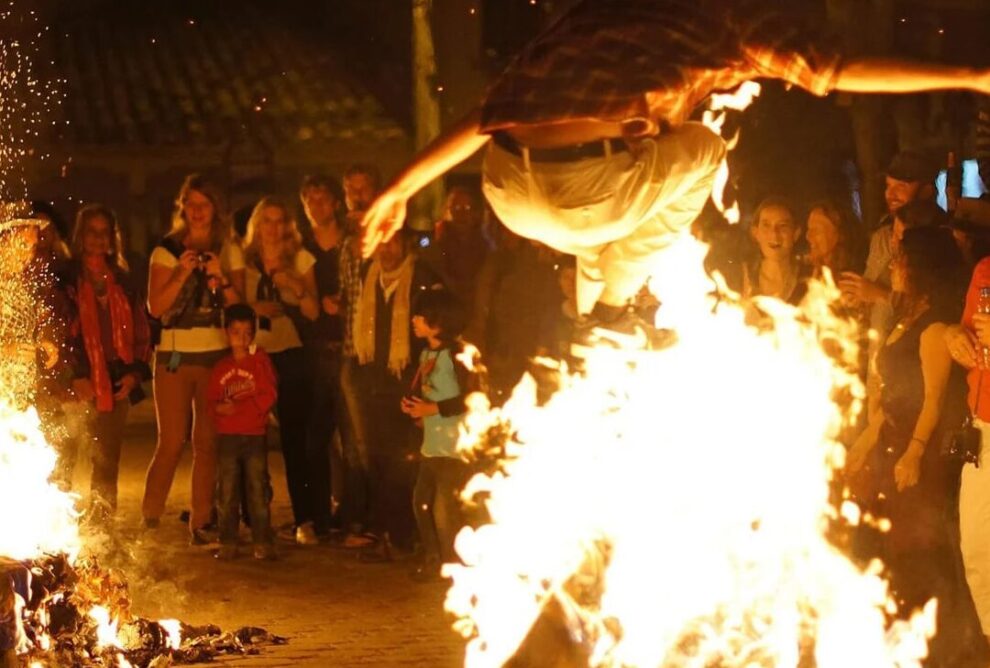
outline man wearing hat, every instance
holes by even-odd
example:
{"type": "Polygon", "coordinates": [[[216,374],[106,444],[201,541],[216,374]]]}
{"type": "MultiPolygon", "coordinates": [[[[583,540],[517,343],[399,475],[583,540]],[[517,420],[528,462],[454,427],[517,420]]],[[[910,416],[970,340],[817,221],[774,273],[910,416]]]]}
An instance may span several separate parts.
{"type": "Polygon", "coordinates": [[[935,185],[936,172],[928,159],[917,151],[902,151],[895,155],[886,171],[885,199],[887,206],[887,213],[881,221],[880,226],[872,235],[865,269],[862,275],[846,271],[838,278],[838,285],[845,296],[868,310],[870,331],[877,333],[869,341],[867,376],[867,394],[878,391],[878,380],[874,363],[881,342],[885,340],[893,323],[893,309],[890,298],[890,264],[892,257],[893,219],[898,209],[911,202],[918,200],[934,200],[936,192],[935,185]]]}

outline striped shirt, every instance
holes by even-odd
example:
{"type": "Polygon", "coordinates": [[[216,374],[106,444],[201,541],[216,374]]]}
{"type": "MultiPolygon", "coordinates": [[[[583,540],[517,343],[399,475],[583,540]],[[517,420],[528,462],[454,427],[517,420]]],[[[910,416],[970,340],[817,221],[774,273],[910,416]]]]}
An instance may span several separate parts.
{"type": "Polygon", "coordinates": [[[489,133],[510,126],[584,120],[623,123],[629,136],[653,134],[659,126],[679,126],[712,91],[729,90],[750,79],[762,77],[779,79],[820,96],[833,91],[840,66],[840,55],[822,40],[802,28],[796,17],[780,14],[773,3],[762,0],[583,0],[522,51],[490,88],[482,108],[482,130],[489,133]]]}

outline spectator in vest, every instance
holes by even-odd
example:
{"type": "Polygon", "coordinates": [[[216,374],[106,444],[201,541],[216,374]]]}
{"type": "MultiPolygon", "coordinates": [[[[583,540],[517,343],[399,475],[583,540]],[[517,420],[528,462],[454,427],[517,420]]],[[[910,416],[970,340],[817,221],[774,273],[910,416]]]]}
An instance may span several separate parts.
{"type": "Polygon", "coordinates": [[[311,378],[300,332],[319,317],[314,256],[302,247],[302,239],[286,203],[274,197],[264,197],[255,207],[249,220],[243,243],[246,267],[246,302],[253,307],[260,320],[256,342],[270,357],[278,377],[276,407],[287,482],[294,518],[293,538],[300,545],[312,545],[318,542],[317,533],[328,533],[330,517],[330,484],[329,443],[311,441],[306,437],[311,415],[311,378]]]}
{"type": "Polygon", "coordinates": [[[202,531],[211,523],[216,479],[215,435],[208,415],[206,393],[211,368],[225,355],[228,345],[222,319],[223,307],[242,301],[245,285],[243,253],[231,234],[230,223],[220,189],[213,182],[197,173],[186,178],[176,200],[171,230],[153,251],[150,259],[148,305],[150,314],[162,321],[162,331],[154,366],[154,391],[158,429],[158,444],[148,471],[142,510],[145,526],[152,529],[158,526],[191,423],[193,461],[192,480],[192,505],[189,524],[192,544],[206,544],[210,537],[202,531]]]}
{"type": "Polygon", "coordinates": [[[88,519],[102,525],[112,519],[117,507],[117,485],[122,442],[129,406],[145,398],[140,383],[151,378],[151,345],[149,324],[139,290],[133,282],[123,255],[119,224],[113,211],[100,204],[88,204],[78,211],[72,238],[72,257],[65,278],[65,288],[70,298],[74,317],[70,329],[72,340],[73,391],[76,397],[90,406],[93,465],[88,519]]]}

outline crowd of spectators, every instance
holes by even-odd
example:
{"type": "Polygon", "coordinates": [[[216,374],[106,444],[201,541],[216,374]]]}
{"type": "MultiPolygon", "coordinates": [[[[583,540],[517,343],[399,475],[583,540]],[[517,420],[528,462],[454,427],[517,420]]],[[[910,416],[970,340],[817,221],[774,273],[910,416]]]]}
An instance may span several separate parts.
{"type": "MultiPolygon", "coordinates": [[[[141,508],[147,529],[159,526],[183,449],[190,442],[193,457],[189,535],[195,545],[220,541],[219,558],[235,557],[239,518],[250,524],[257,558],[273,558],[275,537],[304,546],[326,542],[357,551],[360,561],[381,563],[420,553],[417,578],[438,578],[440,562],[453,559],[453,535],[466,521],[453,497],[470,472],[453,450],[466,394],[482,387],[496,405],[505,401],[536,355],[566,356],[578,314],[574,259],[513,234],[496,220],[471,188],[452,187],[441,219],[430,236],[403,229],[366,260],[361,257],[359,221],[379,190],[380,176],[372,165],[356,165],[338,181],[322,174],[306,177],[296,202],[269,195],[256,202],[243,235],[234,233],[221,191],[203,176],[188,176],[177,196],[171,230],[151,252],[146,301],[124,257],[120,228],[113,211],[96,203],[81,207],[65,250],[57,239],[40,244],[35,261],[50,264],[58,278],[71,380],[66,392],[90,414],[94,464],[87,521],[101,528],[112,526],[123,430],[131,404],[144,398],[142,383],[152,381],[158,430],[141,508]],[[277,430],[293,517],[291,525],[268,528],[271,494],[264,434],[277,430]],[[464,340],[476,346],[488,372],[483,382],[464,365],[464,340]]],[[[863,558],[881,557],[891,570],[894,592],[910,608],[938,595],[944,628],[976,634],[977,618],[990,630],[990,548],[982,528],[988,518],[983,469],[946,455],[943,445],[967,423],[990,435],[990,402],[982,400],[983,346],[990,346],[990,317],[978,312],[979,288],[990,287],[990,239],[974,216],[953,217],[935,204],[935,173],[918,153],[897,154],[886,171],[888,213],[871,232],[838,200],[819,200],[803,206],[779,195],[762,200],[746,226],[697,223],[694,232],[712,245],[708,263],[743,300],[760,295],[799,305],[812,278],[833,280],[840,291],[835,310],[862,323],[863,368],[868,408],[849,446],[844,482],[869,514],[894,520],[891,531],[856,535],[852,548],[863,558]]],[[[946,641],[935,647],[947,656],[959,646],[946,641]]],[[[967,208],[989,222],[978,201],[967,208]]]]}

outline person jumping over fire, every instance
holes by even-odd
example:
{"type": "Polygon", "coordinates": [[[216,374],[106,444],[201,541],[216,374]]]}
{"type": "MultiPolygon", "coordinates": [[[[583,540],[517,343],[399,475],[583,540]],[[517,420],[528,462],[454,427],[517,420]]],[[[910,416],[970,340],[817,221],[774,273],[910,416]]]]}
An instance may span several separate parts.
{"type": "Polygon", "coordinates": [[[478,107],[425,148],[386,187],[363,216],[365,257],[403,226],[408,198],[485,146],[482,190],[495,212],[511,231],[577,257],[579,308],[585,316],[578,338],[615,337],[647,327],[629,306],[663,250],[690,227],[707,200],[726,149],[722,139],[699,123],[687,121],[694,109],[714,91],[728,91],[755,77],[777,79],[823,97],[834,90],[856,93],[904,93],[948,89],[990,93],[990,70],[869,57],[846,58],[768,0],[582,0],[524,49],[493,84],[478,107]]]}

